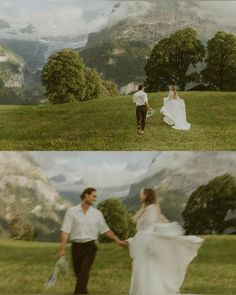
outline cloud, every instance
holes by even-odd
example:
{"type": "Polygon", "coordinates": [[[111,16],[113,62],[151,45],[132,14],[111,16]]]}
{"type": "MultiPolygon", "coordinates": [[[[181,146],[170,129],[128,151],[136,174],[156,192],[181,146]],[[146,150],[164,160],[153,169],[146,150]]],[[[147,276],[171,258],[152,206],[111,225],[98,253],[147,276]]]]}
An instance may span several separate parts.
{"type": "Polygon", "coordinates": [[[102,188],[126,186],[134,182],[143,177],[148,169],[149,164],[156,153],[150,152],[151,153],[139,152],[92,152],[31,152],[29,153],[45,172],[50,179],[54,180],[54,185],[61,190],[77,190],[86,186],[98,187],[102,188]],[[60,180],[64,180],[64,176],[66,179],[65,183],[60,180]],[[61,175],[63,175],[63,179],[62,179],[61,175]]]}
{"type": "Polygon", "coordinates": [[[1,5],[0,18],[4,18],[15,29],[19,29],[31,25],[35,27],[38,33],[34,36],[85,35],[97,31],[108,25],[112,25],[125,18],[128,16],[135,16],[144,15],[153,3],[146,1],[119,1],[115,2],[110,0],[93,0],[88,1],[82,0],[37,0],[33,1],[21,0],[1,0],[1,5]]]}
{"type": "Polygon", "coordinates": [[[67,179],[64,175],[60,174],[58,175],[56,175],[50,178],[51,181],[56,182],[65,182],[67,179]]]}
{"type": "MultiPolygon", "coordinates": [[[[38,33],[31,34],[30,38],[37,38],[41,36],[84,35],[98,31],[106,26],[111,26],[128,16],[137,16],[145,15],[160,0],[148,1],[124,1],[102,0],[17,0],[1,0],[0,18],[9,23],[13,30],[19,31],[22,27],[26,27],[32,24],[36,29],[38,33]]],[[[203,8],[199,13],[212,16],[220,24],[227,24],[232,25],[232,21],[236,13],[236,1],[194,1],[203,8]]],[[[3,36],[2,30],[0,35],[3,36]]]]}
{"type": "Polygon", "coordinates": [[[218,24],[225,25],[233,26],[234,24],[233,19],[235,19],[236,9],[236,2],[234,1],[226,1],[223,0],[219,1],[199,1],[200,8],[201,7],[202,7],[206,14],[211,15],[215,20],[218,24]]]}
{"type": "Polygon", "coordinates": [[[74,182],[75,185],[80,185],[78,186],[82,185],[86,185],[86,181],[82,178],[79,179],[75,181],[74,182]]]}
{"type": "Polygon", "coordinates": [[[110,12],[112,5],[112,3],[107,6],[111,8],[107,10],[105,6],[106,1],[96,1],[91,6],[91,2],[78,0],[79,1],[45,1],[38,0],[32,1],[14,0],[10,1],[6,0],[1,0],[1,5],[0,18],[3,18],[10,23],[13,28],[21,28],[22,26],[26,26],[30,24],[34,25],[41,36],[75,35],[86,34],[97,30],[107,22],[107,16],[110,12]]]}

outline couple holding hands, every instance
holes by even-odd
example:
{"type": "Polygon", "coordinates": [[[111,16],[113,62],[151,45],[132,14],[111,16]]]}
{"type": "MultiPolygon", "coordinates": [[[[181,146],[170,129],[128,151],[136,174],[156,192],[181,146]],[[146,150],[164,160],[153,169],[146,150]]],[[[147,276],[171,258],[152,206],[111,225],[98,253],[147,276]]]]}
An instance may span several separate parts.
{"type": "Polygon", "coordinates": [[[177,294],[183,282],[188,265],[197,254],[198,250],[203,243],[203,239],[195,236],[185,236],[182,228],[178,223],[169,221],[162,213],[159,205],[159,201],[154,190],[150,188],[142,189],[140,196],[141,209],[134,215],[133,220],[137,226],[137,234],[125,241],[120,240],[107,224],[101,211],[94,207],[97,197],[96,189],[87,187],[81,195],[81,202],[76,206],[69,208],[66,212],[61,230],[61,244],[60,257],[65,256],[65,246],[68,240],[72,242],[71,250],[73,266],[77,281],[75,287],[74,294],[88,294],[87,287],[91,268],[95,260],[97,249],[97,242],[99,235],[104,235],[117,243],[121,247],[128,248],[130,256],[132,260],[132,273],[130,287],[130,295],[154,295],[177,294]]]}

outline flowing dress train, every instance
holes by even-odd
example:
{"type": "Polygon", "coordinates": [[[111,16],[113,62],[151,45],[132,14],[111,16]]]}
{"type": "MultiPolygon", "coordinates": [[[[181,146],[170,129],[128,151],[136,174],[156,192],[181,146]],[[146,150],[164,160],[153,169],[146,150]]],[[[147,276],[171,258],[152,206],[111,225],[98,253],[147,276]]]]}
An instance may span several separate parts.
{"type": "Polygon", "coordinates": [[[144,212],[137,224],[137,234],[132,238],[128,239],[130,255],[132,259],[132,274],[130,290],[130,295],[167,295],[178,294],[184,279],[187,268],[190,263],[197,254],[198,250],[203,243],[203,239],[195,236],[185,236],[182,228],[177,222],[168,222],[162,214],[159,205],[149,205],[144,212]]]}

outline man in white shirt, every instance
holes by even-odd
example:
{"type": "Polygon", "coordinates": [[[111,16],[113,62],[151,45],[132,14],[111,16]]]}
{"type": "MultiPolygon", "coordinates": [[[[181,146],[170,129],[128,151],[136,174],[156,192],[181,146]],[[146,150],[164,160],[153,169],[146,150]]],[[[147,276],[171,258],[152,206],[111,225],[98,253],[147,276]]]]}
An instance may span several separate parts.
{"type": "Polygon", "coordinates": [[[146,93],[144,91],[144,85],[142,84],[141,83],[138,87],[138,91],[134,94],[133,99],[133,103],[137,104],[136,105],[136,114],[137,122],[138,134],[143,135],[144,133],[146,118],[147,114],[147,110],[151,108],[150,107],[148,101],[148,97],[146,93]]]}
{"type": "Polygon", "coordinates": [[[126,242],[121,240],[111,231],[106,222],[101,211],[92,206],[96,200],[96,189],[87,187],[81,195],[81,202],[79,205],[69,208],[66,212],[61,230],[61,243],[60,256],[65,256],[65,246],[69,238],[72,243],[72,258],[74,271],[77,278],[74,294],[87,294],[87,286],[89,279],[89,273],[95,259],[97,248],[96,241],[101,233],[102,234],[114,241],[119,245],[123,247],[126,247],[126,242]]]}

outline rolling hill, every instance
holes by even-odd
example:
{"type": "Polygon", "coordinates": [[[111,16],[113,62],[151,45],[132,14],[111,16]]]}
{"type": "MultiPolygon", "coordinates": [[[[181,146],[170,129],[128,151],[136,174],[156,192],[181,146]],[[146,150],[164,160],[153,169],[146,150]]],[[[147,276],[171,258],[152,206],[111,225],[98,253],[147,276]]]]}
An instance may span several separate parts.
{"type": "Polygon", "coordinates": [[[235,131],[235,116],[236,106],[235,102],[236,94],[228,92],[184,92],[179,95],[185,99],[188,120],[192,125],[191,130],[186,132],[175,130],[163,123],[162,117],[159,113],[165,93],[154,93],[149,95],[151,106],[158,112],[147,121],[145,136],[138,136],[136,129],[135,109],[130,96],[110,97],[75,104],[28,106],[0,106],[0,126],[1,130],[0,145],[0,150],[108,150],[121,150],[125,151],[142,150],[167,150],[186,150],[231,151],[236,149],[235,131]]]}

